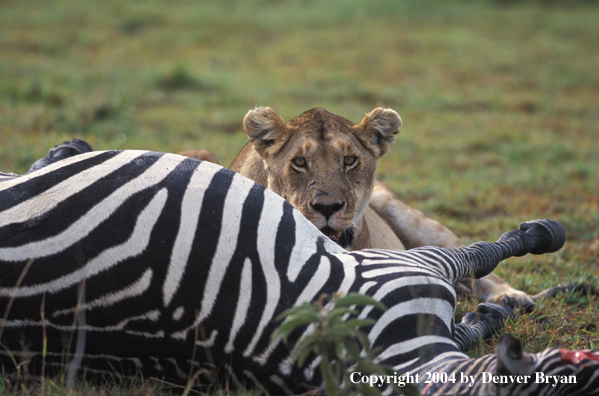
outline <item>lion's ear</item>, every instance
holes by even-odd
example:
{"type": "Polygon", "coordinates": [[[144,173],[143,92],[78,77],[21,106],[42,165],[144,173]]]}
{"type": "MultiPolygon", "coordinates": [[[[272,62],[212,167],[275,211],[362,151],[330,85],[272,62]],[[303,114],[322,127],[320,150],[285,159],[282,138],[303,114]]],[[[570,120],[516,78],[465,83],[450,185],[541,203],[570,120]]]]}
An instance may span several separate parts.
{"type": "Polygon", "coordinates": [[[269,107],[260,107],[248,112],[244,119],[244,130],[252,143],[256,151],[265,159],[274,154],[282,147],[289,137],[289,131],[285,121],[274,110],[269,107]]]}
{"type": "Polygon", "coordinates": [[[354,127],[357,129],[356,136],[360,138],[365,145],[370,148],[373,153],[378,157],[382,156],[389,150],[389,144],[395,140],[394,135],[398,133],[402,123],[402,121],[398,113],[391,109],[385,109],[379,107],[366,114],[361,122],[354,127]]]}

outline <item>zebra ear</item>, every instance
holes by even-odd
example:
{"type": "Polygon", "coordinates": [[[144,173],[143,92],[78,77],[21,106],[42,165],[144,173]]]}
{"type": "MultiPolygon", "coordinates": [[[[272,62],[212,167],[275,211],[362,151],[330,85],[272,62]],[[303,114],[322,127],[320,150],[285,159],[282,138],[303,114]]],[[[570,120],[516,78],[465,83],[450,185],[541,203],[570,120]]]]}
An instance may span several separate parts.
{"type": "Polygon", "coordinates": [[[289,128],[283,118],[278,115],[274,110],[269,107],[260,107],[248,112],[244,119],[244,128],[245,132],[249,138],[258,154],[265,159],[275,154],[284,144],[290,136],[289,128]]]}
{"type": "Polygon", "coordinates": [[[520,341],[508,334],[504,334],[501,339],[496,351],[497,362],[496,367],[496,375],[525,375],[529,374],[529,369],[533,363],[533,359],[529,353],[523,351],[520,341]]]}
{"type": "Polygon", "coordinates": [[[355,134],[370,151],[378,157],[382,156],[389,150],[389,144],[393,142],[395,138],[394,135],[399,133],[402,121],[398,113],[393,110],[379,107],[366,114],[361,122],[355,126],[356,130],[355,134]]]}

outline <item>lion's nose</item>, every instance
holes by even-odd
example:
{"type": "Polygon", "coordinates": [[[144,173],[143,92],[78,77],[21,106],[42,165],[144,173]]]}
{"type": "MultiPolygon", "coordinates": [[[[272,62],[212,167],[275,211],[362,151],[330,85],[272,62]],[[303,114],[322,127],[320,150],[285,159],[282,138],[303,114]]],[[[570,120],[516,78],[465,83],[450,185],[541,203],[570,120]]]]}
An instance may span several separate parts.
{"type": "Polygon", "coordinates": [[[310,204],[313,210],[322,214],[327,220],[335,213],[341,210],[344,206],[345,202],[342,203],[324,204],[315,203],[317,204],[310,204]]]}

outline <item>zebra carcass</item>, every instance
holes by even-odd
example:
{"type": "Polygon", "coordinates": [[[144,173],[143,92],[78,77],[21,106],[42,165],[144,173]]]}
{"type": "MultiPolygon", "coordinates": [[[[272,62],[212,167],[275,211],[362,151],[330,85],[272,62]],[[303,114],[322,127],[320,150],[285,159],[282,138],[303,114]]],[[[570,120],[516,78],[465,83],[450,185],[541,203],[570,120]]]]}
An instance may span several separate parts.
{"type": "Polygon", "coordinates": [[[76,361],[89,374],[156,377],[183,382],[200,369],[205,382],[220,378],[277,393],[292,393],[321,383],[315,355],[302,367],[293,366],[290,359],[292,345],[311,331],[303,328],[291,336],[289,345],[271,337],[279,314],[291,306],[316,299],[322,294],[358,292],[372,296],[389,307],[385,312],[367,306],[358,313],[377,322],[366,330],[373,347],[379,347],[378,362],[392,366],[397,373],[418,373],[423,380],[415,385],[425,394],[495,394],[506,390],[529,395],[546,389],[573,395],[599,393],[599,354],[555,349],[528,355],[509,339],[501,344],[498,354],[472,359],[463,353],[475,339],[501,326],[510,313],[508,308],[492,304],[481,305],[478,314],[467,315],[462,323],[454,324],[456,297],[453,284],[464,276],[485,276],[503,259],[528,253],[541,254],[559,250],[565,239],[561,225],[547,219],[522,223],[519,230],[507,232],[496,243],[480,242],[457,250],[429,247],[400,252],[369,250],[349,253],[328,239],[288,203],[274,193],[218,165],[176,155],[141,151],[89,152],[46,165],[24,176],[4,175],[0,178],[0,313],[4,318],[0,324],[0,361],[6,374],[25,361],[30,372],[61,370],[66,363],[76,361]],[[506,384],[482,381],[483,375],[532,375],[537,371],[546,376],[574,376],[578,382],[506,384]],[[426,383],[426,373],[443,373],[479,377],[471,385],[457,382],[426,383]],[[45,353],[43,333],[48,336],[45,353]]]}

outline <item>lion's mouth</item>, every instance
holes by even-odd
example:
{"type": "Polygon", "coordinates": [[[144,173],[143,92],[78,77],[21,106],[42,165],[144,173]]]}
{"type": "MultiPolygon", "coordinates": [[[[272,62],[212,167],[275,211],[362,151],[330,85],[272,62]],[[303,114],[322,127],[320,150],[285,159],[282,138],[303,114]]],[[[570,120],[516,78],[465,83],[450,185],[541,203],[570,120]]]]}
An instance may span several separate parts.
{"type": "Polygon", "coordinates": [[[351,243],[353,239],[353,230],[351,227],[341,232],[340,231],[336,231],[331,228],[327,226],[319,231],[321,232],[342,247],[347,248],[351,243]]]}

